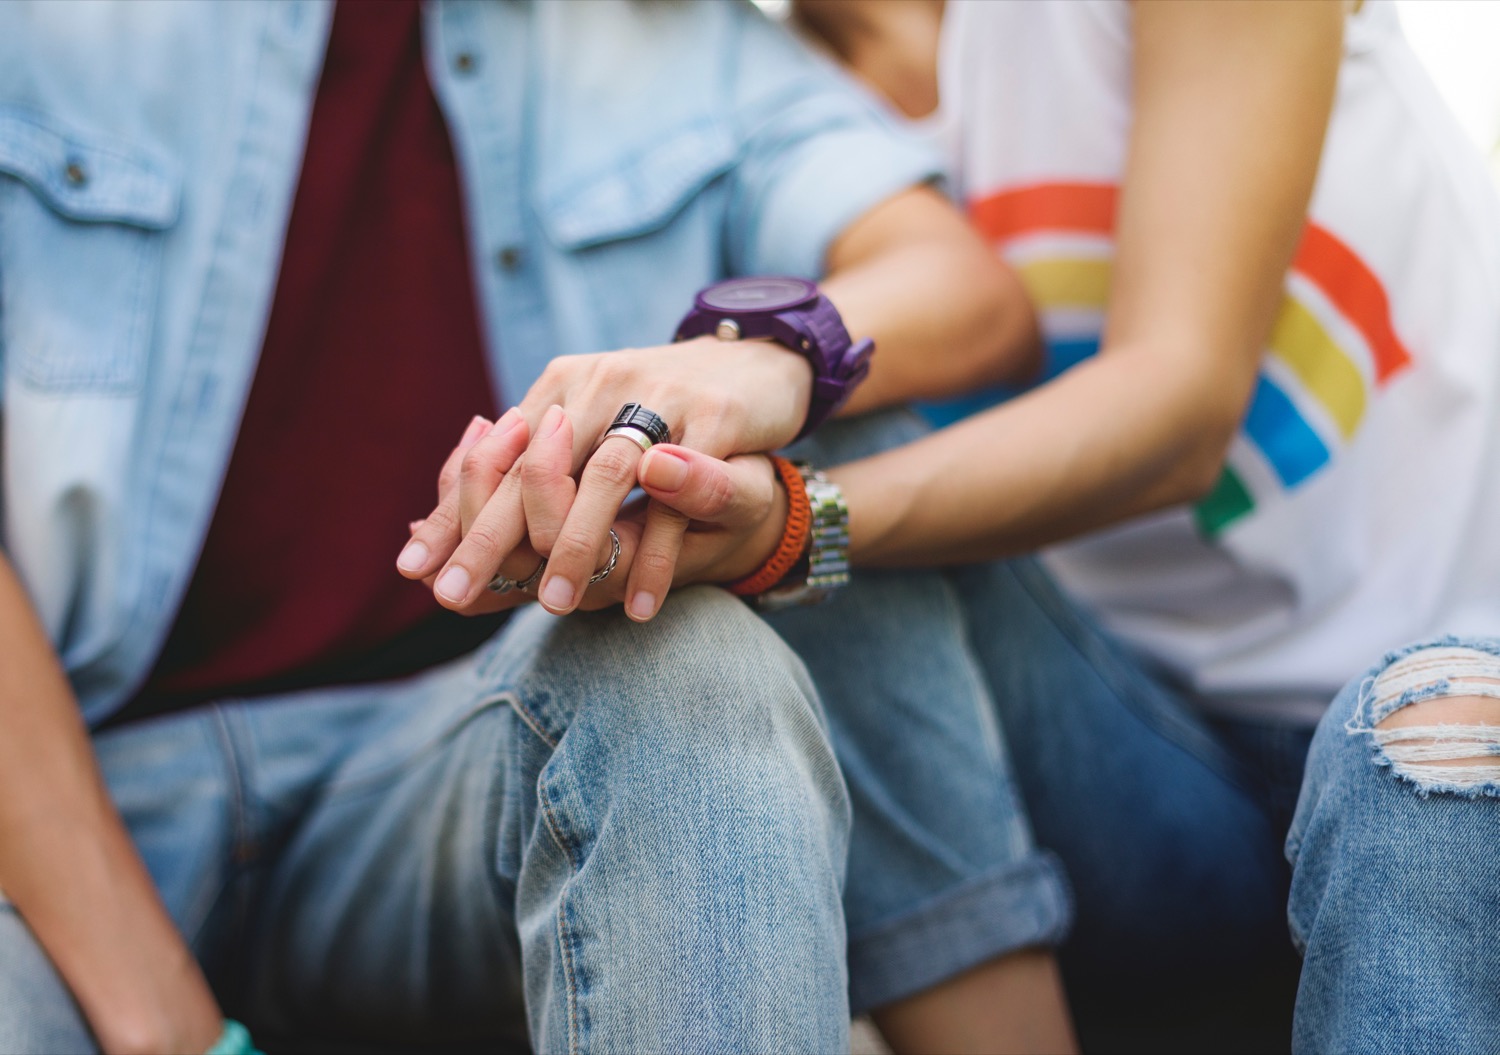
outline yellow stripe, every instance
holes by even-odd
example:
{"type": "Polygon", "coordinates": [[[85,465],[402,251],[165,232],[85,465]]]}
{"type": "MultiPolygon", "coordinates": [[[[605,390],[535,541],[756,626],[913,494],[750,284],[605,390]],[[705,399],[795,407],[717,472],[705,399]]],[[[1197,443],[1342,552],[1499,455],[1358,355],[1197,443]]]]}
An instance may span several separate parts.
{"type": "Polygon", "coordinates": [[[1110,260],[1067,258],[1045,258],[1023,263],[1018,267],[1023,283],[1035,303],[1042,308],[1084,308],[1104,310],[1108,305],[1111,275],[1110,260]]]}
{"type": "Polygon", "coordinates": [[[1346,440],[1353,436],[1363,415],[1366,402],[1365,380],[1349,357],[1330,336],[1313,314],[1293,297],[1286,296],[1270,339],[1271,351],[1292,370],[1305,388],[1326,410],[1346,440]]]}
{"type": "MultiPolygon", "coordinates": [[[[1347,354],[1332,338],[1308,308],[1290,296],[1285,297],[1270,339],[1271,351],[1294,373],[1307,393],[1323,406],[1345,439],[1352,438],[1363,415],[1367,398],[1365,380],[1347,354]]],[[[1104,310],[1108,307],[1111,278],[1111,262],[1107,259],[1065,258],[1034,259],[1018,266],[1025,288],[1041,309],[1072,308],[1104,310]]]]}

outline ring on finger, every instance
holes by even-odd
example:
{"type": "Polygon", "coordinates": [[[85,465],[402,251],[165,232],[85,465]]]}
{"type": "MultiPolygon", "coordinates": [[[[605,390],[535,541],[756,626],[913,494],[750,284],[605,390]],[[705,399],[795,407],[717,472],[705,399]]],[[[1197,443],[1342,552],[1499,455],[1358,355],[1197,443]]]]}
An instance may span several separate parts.
{"type": "Polygon", "coordinates": [[[487,588],[491,591],[503,595],[513,590],[523,592],[528,591],[534,587],[541,577],[547,565],[547,558],[542,558],[536,569],[524,579],[520,580],[512,579],[498,573],[488,584],[487,588]]]}
{"type": "Polygon", "coordinates": [[[611,553],[604,565],[592,575],[588,581],[591,585],[602,581],[607,578],[616,567],[621,551],[620,538],[614,529],[610,529],[609,533],[611,544],[611,553]]]}
{"type": "Polygon", "coordinates": [[[622,405],[605,434],[604,439],[615,437],[626,438],[637,444],[643,452],[655,445],[672,441],[670,428],[662,417],[638,403],[631,402],[622,405]]]}

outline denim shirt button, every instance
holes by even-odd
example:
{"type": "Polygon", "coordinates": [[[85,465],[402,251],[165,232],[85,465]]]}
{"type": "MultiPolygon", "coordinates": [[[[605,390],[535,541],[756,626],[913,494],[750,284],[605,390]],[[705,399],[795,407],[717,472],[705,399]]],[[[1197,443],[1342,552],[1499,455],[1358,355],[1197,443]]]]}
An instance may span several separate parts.
{"type": "Polygon", "coordinates": [[[477,66],[477,60],[474,54],[469,52],[461,52],[454,57],[453,62],[454,69],[459,73],[466,74],[473,72],[477,66]]]}
{"type": "Polygon", "coordinates": [[[522,259],[522,250],[516,246],[505,246],[497,253],[496,259],[500,268],[507,271],[513,271],[521,265],[522,259]]]}
{"type": "Polygon", "coordinates": [[[77,161],[69,161],[63,171],[64,178],[69,185],[80,188],[88,182],[88,173],[81,163],[77,161]]]}

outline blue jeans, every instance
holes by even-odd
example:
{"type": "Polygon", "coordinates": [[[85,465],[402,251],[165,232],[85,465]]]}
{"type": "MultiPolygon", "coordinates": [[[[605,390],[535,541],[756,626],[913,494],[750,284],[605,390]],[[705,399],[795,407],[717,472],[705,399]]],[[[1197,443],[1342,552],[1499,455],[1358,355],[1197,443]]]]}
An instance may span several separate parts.
{"type": "MultiPolygon", "coordinates": [[[[859,1013],[914,994],[979,964],[1024,948],[1056,945],[1072,920],[1069,896],[1060,863],[1034,841],[1012,774],[1008,749],[982,669],[969,645],[964,601],[942,572],[861,572],[826,604],[776,613],[768,621],[799,654],[816,683],[850,795],[854,815],[845,898],[852,1011],[859,1013]]],[[[909,441],[930,430],[913,413],[889,411],[830,423],[789,453],[821,466],[846,462],[909,441]]]]}
{"type": "MultiPolygon", "coordinates": [[[[555,619],[533,608],[472,656],[404,682],[219,704],[99,734],[95,749],[112,793],[174,919],[194,950],[229,1015],[243,1019],[263,1042],[349,1050],[535,1049],[542,1051],[847,1051],[849,1018],[840,889],[847,855],[848,801],[805,672],[782,643],[739,602],[717,590],[686,590],[646,627],[609,614],[555,619]]],[[[90,1051],[93,1042],[71,998],[14,909],[0,905],[0,1052],[90,1051]]]]}
{"type": "MultiPolygon", "coordinates": [[[[972,644],[992,687],[1037,840],[1063,858],[1076,895],[1076,924],[1062,958],[1086,1046],[1116,1047],[1254,1050],[1270,1042],[1308,1052],[1489,1052],[1500,1050],[1500,783],[1500,769],[1465,790],[1442,788],[1394,765],[1372,735],[1371,687],[1402,655],[1390,655],[1342,691],[1316,730],[1207,720],[1168,680],[1091,624],[1030,560],[956,572],[970,612],[972,644]],[[1291,963],[1287,916],[1302,959],[1293,1026],[1277,1016],[1277,979],[1291,963]],[[1280,1036],[1251,1035],[1257,1021],[1280,1030],[1280,1036]]],[[[1486,653],[1500,650],[1494,642],[1463,642],[1486,653]]]]}

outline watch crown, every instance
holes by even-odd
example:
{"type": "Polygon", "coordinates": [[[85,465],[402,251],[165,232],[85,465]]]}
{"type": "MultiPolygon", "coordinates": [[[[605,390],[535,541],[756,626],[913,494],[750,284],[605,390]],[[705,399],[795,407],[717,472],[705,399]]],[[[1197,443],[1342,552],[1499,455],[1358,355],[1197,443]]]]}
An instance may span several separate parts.
{"type": "Polygon", "coordinates": [[[738,323],[732,319],[722,319],[718,324],[715,332],[718,339],[725,341],[734,341],[740,339],[742,330],[738,323]]]}

